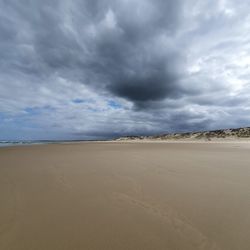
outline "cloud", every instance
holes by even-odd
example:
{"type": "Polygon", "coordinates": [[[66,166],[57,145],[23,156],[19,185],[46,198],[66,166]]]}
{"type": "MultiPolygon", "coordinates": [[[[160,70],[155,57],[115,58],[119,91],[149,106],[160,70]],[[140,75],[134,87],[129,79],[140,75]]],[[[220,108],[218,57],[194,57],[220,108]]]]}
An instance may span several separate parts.
{"type": "Polygon", "coordinates": [[[61,0],[27,1],[1,0],[0,5],[0,111],[3,135],[11,134],[7,128],[12,126],[14,131],[22,128],[29,137],[29,124],[32,116],[33,129],[38,129],[40,137],[46,136],[43,130],[59,131],[60,137],[95,137],[137,133],[146,134],[180,130],[190,130],[249,125],[250,119],[248,112],[250,92],[249,86],[250,64],[249,30],[250,26],[249,2],[240,3],[235,0],[204,1],[144,0],[135,1],[129,0],[77,0],[71,1],[61,0]],[[26,110],[35,111],[36,115],[26,110]],[[49,111],[43,107],[51,107],[49,111]]]}
{"type": "Polygon", "coordinates": [[[137,1],[122,1],[119,5],[114,1],[107,1],[105,8],[101,1],[86,1],[82,3],[75,1],[71,4],[66,2],[49,1],[45,4],[39,1],[37,5],[32,7],[32,12],[27,12],[25,5],[17,4],[13,6],[14,2],[5,4],[18,16],[16,22],[20,20],[21,28],[16,24],[10,25],[14,33],[22,29],[20,42],[16,40],[14,45],[19,55],[23,49],[28,53],[19,56],[17,61],[7,58],[12,67],[23,72],[41,77],[57,73],[65,79],[78,81],[96,88],[127,99],[135,103],[162,99],[179,90],[177,82],[178,76],[177,70],[180,66],[181,54],[174,44],[174,36],[180,13],[179,3],[171,1],[137,1]],[[27,56],[36,63],[27,63],[27,56]],[[24,39],[26,43],[21,45],[24,39]]]}

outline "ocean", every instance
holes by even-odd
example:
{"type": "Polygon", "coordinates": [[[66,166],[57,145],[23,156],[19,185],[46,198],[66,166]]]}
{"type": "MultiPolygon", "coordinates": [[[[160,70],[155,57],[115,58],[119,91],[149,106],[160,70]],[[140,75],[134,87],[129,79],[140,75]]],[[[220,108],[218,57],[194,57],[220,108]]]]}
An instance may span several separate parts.
{"type": "Polygon", "coordinates": [[[55,143],[55,141],[12,141],[2,140],[4,141],[0,141],[0,147],[16,146],[30,145],[41,144],[55,143]]]}
{"type": "Polygon", "coordinates": [[[54,144],[67,143],[82,142],[93,141],[91,140],[35,140],[13,141],[3,140],[1,141],[0,142],[0,147],[18,146],[32,145],[47,144],[54,144]]]}

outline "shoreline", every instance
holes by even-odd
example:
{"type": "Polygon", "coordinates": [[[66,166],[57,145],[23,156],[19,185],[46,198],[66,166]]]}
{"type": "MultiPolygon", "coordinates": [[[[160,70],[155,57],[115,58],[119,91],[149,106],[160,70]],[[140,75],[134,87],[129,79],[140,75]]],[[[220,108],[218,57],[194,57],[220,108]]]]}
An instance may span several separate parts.
{"type": "Polygon", "coordinates": [[[250,143],[250,139],[220,139],[208,141],[206,140],[151,140],[142,139],[144,140],[109,140],[103,141],[105,140],[97,141],[99,140],[85,141],[65,141],[57,142],[59,141],[51,142],[41,142],[21,143],[15,143],[11,144],[7,143],[7,145],[0,145],[0,150],[3,148],[11,148],[16,147],[14,148],[25,147],[37,146],[48,145],[72,145],[98,143],[102,144],[109,143],[124,144],[149,143],[154,143],[165,144],[163,143],[170,144],[179,144],[177,143],[183,144],[194,143],[203,144],[232,143],[250,143]]]}

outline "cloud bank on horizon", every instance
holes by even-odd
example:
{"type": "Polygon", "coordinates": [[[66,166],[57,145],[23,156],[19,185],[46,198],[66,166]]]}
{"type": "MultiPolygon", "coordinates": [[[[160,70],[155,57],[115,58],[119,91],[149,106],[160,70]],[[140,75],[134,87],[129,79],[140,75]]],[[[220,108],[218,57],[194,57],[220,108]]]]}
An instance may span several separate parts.
{"type": "Polygon", "coordinates": [[[0,139],[91,139],[133,134],[150,134],[175,131],[184,131],[246,126],[250,124],[250,1],[222,0],[207,0],[203,1],[193,0],[182,1],[178,0],[60,0],[36,0],[32,1],[0,0],[0,139]]]}

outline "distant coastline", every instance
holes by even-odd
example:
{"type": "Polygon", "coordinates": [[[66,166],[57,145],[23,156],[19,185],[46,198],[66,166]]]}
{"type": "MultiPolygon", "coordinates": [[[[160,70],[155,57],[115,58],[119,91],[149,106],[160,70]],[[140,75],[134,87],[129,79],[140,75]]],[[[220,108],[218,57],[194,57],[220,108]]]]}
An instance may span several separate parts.
{"type": "Polygon", "coordinates": [[[116,139],[116,141],[143,141],[148,140],[153,141],[151,140],[164,141],[214,141],[218,140],[222,141],[231,140],[250,140],[250,127],[244,127],[242,128],[234,128],[224,129],[205,131],[190,132],[176,133],[169,133],[156,135],[144,136],[132,135],[128,136],[124,136],[116,139]]]}

